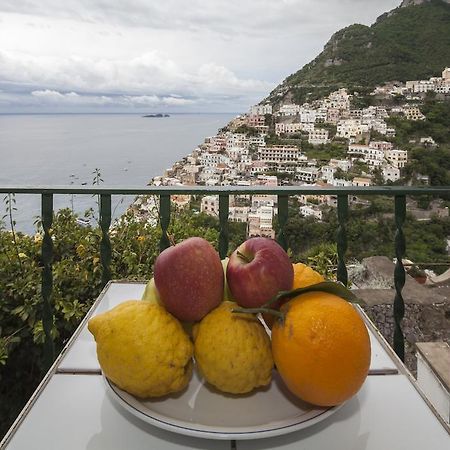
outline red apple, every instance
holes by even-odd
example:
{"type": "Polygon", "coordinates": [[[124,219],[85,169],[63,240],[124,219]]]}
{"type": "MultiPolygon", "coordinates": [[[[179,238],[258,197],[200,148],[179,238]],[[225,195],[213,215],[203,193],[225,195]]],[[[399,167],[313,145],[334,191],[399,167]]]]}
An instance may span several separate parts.
{"type": "Polygon", "coordinates": [[[243,243],[233,252],[228,263],[226,277],[231,292],[238,304],[244,307],[259,307],[275,296],[279,291],[292,289],[294,273],[292,264],[286,252],[277,242],[268,238],[256,237],[249,239],[243,243]]]}
{"type": "Polygon", "coordinates": [[[156,259],[154,267],[154,280],[161,302],[169,312],[181,321],[197,321],[202,319],[206,314],[219,305],[223,298],[224,280],[224,273],[219,255],[210,243],[203,238],[192,237],[164,250],[156,259]]]}

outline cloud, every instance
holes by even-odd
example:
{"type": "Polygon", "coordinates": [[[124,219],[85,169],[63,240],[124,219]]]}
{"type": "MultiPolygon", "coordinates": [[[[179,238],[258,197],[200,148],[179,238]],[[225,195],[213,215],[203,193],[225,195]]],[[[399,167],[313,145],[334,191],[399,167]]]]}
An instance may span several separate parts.
{"type": "Polygon", "coordinates": [[[54,103],[61,102],[77,104],[81,101],[99,104],[109,104],[111,98],[120,97],[122,103],[142,104],[161,103],[180,106],[194,103],[194,98],[200,98],[206,96],[247,96],[248,94],[263,95],[268,92],[272,85],[263,81],[239,78],[231,71],[225,67],[211,63],[201,65],[198,69],[189,72],[157,50],[128,60],[93,59],[79,56],[62,58],[38,57],[15,53],[0,52],[0,82],[13,84],[25,91],[28,86],[39,86],[43,88],[32,90],[31,95],[54,103]],[[88,96],[94,94],[104,94],[100,96],[88,96]]]}
{"type": "Polygon", "coordinates": [[[131,105],[164,105],[175,108],[222,103],[227,110],[239,111],[264,98],[278,83],[316,56],[331,35],[340,28],[355,22],[370,23],[381,13],[397,5],[400,0],[381,0],[374,2],[366,0],[214,0],[207,2],[203,0],[171,0],[159,1],[137,0],[0,0],[0,42],[0,87],[5,91],[0,99],[1,103],[34,104],[39,101],[54,105],[121,105],[127,108],[131,105]]]}
{"type": "Polygon", "coordinates": [[[324,22],[334,21],[338,18],[355,16],[355,12],[363,17],[373,19],[373,11],[385,11],[399,5],[400,0],[379,0],[375,2],[368,0],[244,0],[214,0],[209,2],[202,0],[191,0],[187,3],[183,0],[150,1],[146,0],[25,0],[1,0],[0,11],[63,18],[95,23],[108,23],[130,27],[134,26],[170,30],[183,30],[194,33],[207,31],[228,36],[238,33],[245,35],[263,35],[269,32],[287,34],[309,25],[324,22]]]}

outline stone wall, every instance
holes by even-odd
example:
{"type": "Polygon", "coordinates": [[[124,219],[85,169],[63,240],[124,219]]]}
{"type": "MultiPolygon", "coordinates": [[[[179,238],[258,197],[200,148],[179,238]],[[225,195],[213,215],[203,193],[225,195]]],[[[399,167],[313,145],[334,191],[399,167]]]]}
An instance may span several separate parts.
{"type": "MultiPolygon", "coordinates": [[[[430,342],[443,341],[450,344],[450,287],[443,285],[420,285],[411,276],[407,275],[402,293],[405,305],[405,314],[401,325],[405,339],[405,364],[412,373],[416,375],[416,354],[415,343],[420,342],[430,342]]],[[[394,322],[393,317],[393,304],[395,296],[394,281],[393,277],[395,265],[389,258],[382,256],[373,256],[363,260],[360,265],[349,270],[349,276],[356,296],[360,298],[363,308],[389,344],[393,345],[394,322]]]]}
{"type": "MultiPolygon", "coordinates": [[[[417,368],[415,342],[429,342],[442,341],[447,342],[450,346],[450,304],[446,302],[428,305],[405,303],[405,314],[402,324],[403,333],[405,338],[405,364],[415,377],[416,376],[417,368]]],[[[366,313],[373,322],[390,345],[393,343],[394,322],[393,317],[393,302],[373,305],[362,304],[362,306],[366,313]]]]}

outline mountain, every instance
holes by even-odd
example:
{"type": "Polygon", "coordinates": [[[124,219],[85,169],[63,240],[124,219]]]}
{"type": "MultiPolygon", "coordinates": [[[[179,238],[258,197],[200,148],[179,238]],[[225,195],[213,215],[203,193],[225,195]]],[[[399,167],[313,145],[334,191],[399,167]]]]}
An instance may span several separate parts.
{"type": "Polygon", "coordinates": [[[309,97],[316,98],[321,95],[325,95],[338,87],[346,87],[361,90],[368,89],[388,81],[402,81],[428,78],[432,76],[439,76],[445,66],[450,66],[450,0],[404,0],[399,7],[380,16],[372,26],[354,24],[335,33],[318,56],[304,67],[284,80],[266,99],[275,103],[288,96],[293,101],[304,102],[309,97]]]}

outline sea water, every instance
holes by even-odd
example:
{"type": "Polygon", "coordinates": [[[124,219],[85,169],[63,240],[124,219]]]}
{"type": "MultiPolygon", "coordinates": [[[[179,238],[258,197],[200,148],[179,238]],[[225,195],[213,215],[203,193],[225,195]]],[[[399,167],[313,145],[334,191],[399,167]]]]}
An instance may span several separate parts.
{"type": "MultiPolygon", "coordinates": [[[[236,114],[172,114],[168,117],[158,118],[145,118],[137,114],[44,114],[40,115],[0,115],[0,186],[93,186],[96,168],[101,173],[101,186],[145,187],[154,176],[160,175],[175,162],[192,152],[208,136],[214,135],[236,114]]],[[[30,234],[35,230],[33,223],[36,217],[40,215],[40,195],[15,195],[17,210],[13,212],[17,230],[30,234]]],[[[81,217],[88,208],[95,207],[96,200],[88,195],[54,195],[54,210],[64,207],[73,208],[81,217]]],[[[133,201],[133,197],[113,196],[112,205],[115,218],[123,213],[129,204],[133,201]]],[[[0,217],[6,213],[4,200],[0,205],[0,217]]],[[[9,226],[7,217],[4,221],[9,226]]]]}

